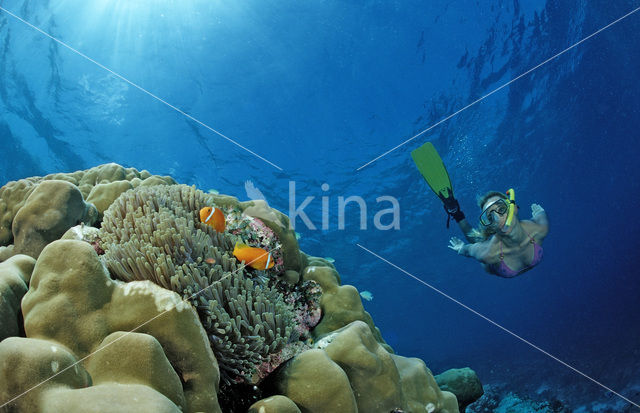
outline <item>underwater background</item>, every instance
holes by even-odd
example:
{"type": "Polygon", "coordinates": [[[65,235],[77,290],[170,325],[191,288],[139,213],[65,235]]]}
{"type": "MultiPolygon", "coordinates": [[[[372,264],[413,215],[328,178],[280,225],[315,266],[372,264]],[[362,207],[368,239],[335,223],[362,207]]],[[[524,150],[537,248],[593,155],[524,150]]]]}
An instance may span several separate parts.
{"type": "Polygon", "coordinates": [[[486,389],[541,401],[558,400],[573,411],[637,411],[626,401],[357,246],[365,247],[604,385],[640,404],[640,335],[639,206],[640,54],[640,14],[635,12],[499,90],[491,92],[640,6],[636,1],[369,1],[247,2],[147,0],[39,1],[0,1],[0,183],[57,172],[70,172],[110,162],[171,176],[179,182],[248,200],[245,182],[250,180],[265,196],[271,206],[287,214],[307,197],[315,197],[304,209],[315,229],[298,218],[295,222],[302,251],[334,260],[343,282],[372,293],[373,299],[364,303],[388,344],[400,355],[422,358],[435,375],[454,366],[474,368],[486,389]],[[449,171],[456,195],[470,222],[477,222],[476,196],[490,190],[515,189],[522,219],[529,218],[529,204],[541,203],[550,218],[550,232],[544,244],[545,258],[537,268],[512,280],[487,275],[478,264],[446,248],[450,237],[461,235],[455,225],[446,229],[446,213],[413,164],[409,152],[427,141],[433,142],[449,171]],[[377,197],[395,197],[400,205],[399,228],[379,230],[374,223],[376,213],[390,206],[377,197]],[[359,196],[367,202],[366,229],[362,229],[358,208],[350,204],[341,229],[337,213],[338,197],[359,196]],[[426,132],[368,165],[375,158],[429,128],[426,132]],[[487,97],[432,128],[434,124],[490,93],[487,97]],[[28,26],[27,22],[73,49],[28,26]]]}

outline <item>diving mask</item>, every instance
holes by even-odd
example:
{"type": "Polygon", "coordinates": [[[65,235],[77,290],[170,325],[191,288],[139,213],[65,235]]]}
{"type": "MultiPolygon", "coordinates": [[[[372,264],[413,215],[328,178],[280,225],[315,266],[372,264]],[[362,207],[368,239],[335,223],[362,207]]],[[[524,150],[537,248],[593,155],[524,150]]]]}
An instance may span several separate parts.
{"type": "Polygon", "coordinates": [[[496,215],[501,216],[508,214],[504,227],[505,230],[510,227],[514,216],[515,208],[515,191],[511,188],[505,192],[509,199],[500,198],[492,203],[483,210],[480,217],[480,223],[484,226],[489,226],[496,222],[496,215]]]}
{"type": "Polygon", "coordinates": [[[509,203],[507,200],[500,198],[492,203],[483,210],[480,216],[480,223],[484,226],[489,226],[497,221],[496,215],[500,217],[504,216],[509,210],[509,203]]]}

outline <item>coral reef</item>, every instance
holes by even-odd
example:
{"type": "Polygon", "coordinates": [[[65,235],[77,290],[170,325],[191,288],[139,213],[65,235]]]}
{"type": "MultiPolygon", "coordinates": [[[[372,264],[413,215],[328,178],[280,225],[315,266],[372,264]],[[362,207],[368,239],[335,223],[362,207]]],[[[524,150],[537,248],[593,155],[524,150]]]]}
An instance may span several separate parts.
{"type": "MultiPolygon", "coordinates": [[[[100,214],[123,192],[131,187],[143,185],[176,184],[172,177],[153,176],[147,171],[138,171],[134,168],[126,168],[111,162],[84,171],[51,174],[44,177],[33,177],[10,182],[0,188],[0,246],[6,246],[13,243],[16,235],[15,222],[16,215],[25,207],[30,196],[43,183],[48,183],[45,187],[38,190],[37,201],[44,202],[38,205],[33,198],[32,206],[21,213],[23,224],[20,231],[25,239],[30,238],[27,234],[45,235],[45,240],[53,241],[55,235],[60,236],[69,228],[82,221],[93,224],[100,214]],[[61,181],[72,185],[72,187],[63,185],[61,181]],[[55,189],[60,189],[62,193],[56,194],[55,189]],[[56,181],[51,186],[47,181],[56,181]],[[52,195],[53,199],[48,199],[48,195],[52,195]],[[46,206],[49,211],[43,211],[46,206]],[[81,203],[82,198],[87,201],[81,203]],[[40,224],[46,226],[41,229],[40,224]]],[[[36,237],[29,243],[43,242],[36,237]]]]}
{"type": "MultiPolygon", "coordinates": [[[[75,377],[64,382],[75,389],[92,384],[89,378],[89,370],[96,384],[115,382],[119,384],[140,383],[169,399],[184,400],[185,411],[219,411],[216,398],[219,375],[216,361],[208,344],[208,339],[195,311],[176,294],[147,281],[126,283],[112,281],[106,269],[90,244],[73,240],[58,240],[45,247],[35,265],[28,290],[22,300],[26,338],[19,344],[8,342],[6,350],[29,347],[44,348],[42,342],[49,342],[57,350],[42,351],[42,359],[27,361],[28,351],[8,358],[17,360],[41,372],[42,378],[64,368],[65,363],[74,367],[75,377]],[[127,351],[135,363],[123,363],[122,355],[114,352],[113,346],[108,347],[109,351],[95,353],[119,336],[113,333],[131,331],[139,333],[120,342],[117,346],[127,345],[127,351]],[[171,380],[174,385],[161,386],[149,374],[154,371],[167,373],[168,364],[180,375],[182,396],[177,397],[175,388],[176,378],[157,378],[157,380],[171,380]],[[64,360],[58,359],[58,351],[54,344],[60,344],[65,351],[64,360]],[[84,368],[80,365],[75,361],[84,361],[84,368]],[[154,354],[147,351],[153,347],[154,354]],[[165,395],[157,390],[166,390],[165,395]]],[[[29,382],[28,370],[10,368],[10,362],[0,364],[0,374],[7,383],[29,382]]],[[[7,400],[18,395],[19,386],[1,390],[0,399],[7,400]]],[[[35,395],[17,400],[20,410],[36,402],[38,398],[35,395]]],[[[64,395],[60,393],[58,403],[62,407],[64,395]]]]}
{"type": "Polygon", "coordinates": [[[427,411],[453,413],[459,411],[454,394],[439,389],[432,375],[421,360],[401,357],[387,352],[383,346],[376,341],[368,325],[361,321],[355,321],[316,342],[315,348],[304,352],[297,356],[272,378],[273,393],[283,395],[292,400],[302,411],[317,412],[388,412],[392,411],[415,412],[427,411]]]}
{"type": "Polygon", "coordinates": [[[363,321],[368,325],[375,339],[389,351],[394,352],[383,340],[379,330],[375,326],[369,313],[365,311],[357,289],[349,285],[340,285],[340,276],[331,264],[321,259],[316,258],[310,263],[322,264],[326,262],[326,266],[314,265],[307,266],[302,273],[302,279],[315,281],[319,284],[323,292],[320,303],[323,315],[321,321],[314,329],[312,334],[316,339],[339,329],[354,321],[363,321]]]}
{"type": "MultiPolygon", "coordinates": [[[[573,410],[568,409],[560,400],[546,401],[535,401],[527,397],[519,395],[513,392],[509,391],[504,392],[491,386],[487,386],[486,392],[479,400],[468,406],[467,412],[488,413],[501,413],[520,412],[543,413],[568,413],[573,410]]],[[[592,412],[598,410],[588,410],[592,412]]],[[[611,412],[614,410],[607,410],[606,411],[611,412]]]]}
{"type": "Polygon", "coordinates": [[[59,180],[43,181],[37,185],[25,201],[24,205],[17,211],[12,223],[12,229],[14,240],[14,253],[28,255],[36,259],[47,244],[59,238],[71,227],[80,223],[93,224],[97,219],[98,213],[94,205],[85,202],[79,190],[71,183],[59,180]]]}
{"type": "Polygon", "coordinates": [[[192,187],[176,184],[171,177],[154,177],[147,172],[109,164],[83,171],[21,180],[0,187],[0,339],[0,411],[95,412],[113,411],[294,413],[299,412],[456,412],[459,406],[453,393],[441,390],[423,360],[396,355],[383,339],[353,286],[343,285],[332,261],[301,253],[287,217],[261,201],[239,202],[233,197],[204,193],[192,187]],[[245,267],[232,256],[234,242],[241,241],[273,251],[275,266],[264,272],[245,267]],[[220,207],[226,216],[227,230],[222,234],[199,222],[197,212],[203,205],[220,207]],[[40,216],[34,206],[43,203],[40,216]]]}
{"type": "Polygon", "coordinates": [[[483,395],[484,391],[481,383],[475,372],[471,369],[467,367],[458,369],[450,369],[440,374],[435,376],[436,382],[441,389],[452,393],[456,396],[459,406],[460,412],[465,412],[467,406],[477,400],[483,395]]]}
{"type": "Polygon", "coordinates": [[[18,255],[0,263],[0,341],[8,337],[17,336],[23,333],[23,325],[22,314],[20,310],[20,302],[28,290],[28,286],[32,271],[35,264],[35,259],[24,255],[18,255]]]}
{"type": "Polygon", "coordinates": [[[276,393],[290,398],[303,412],[335,412],[354,413],[358,411],[355,397],[351,388],[347,374],[333,361],[329,357],[325,351],[318,349],[313,349],[302,353],[287,364],[285,369],[278,373],[275,379],[276,393]]]}
{"type": "Polygon", "coordinates": [[[519,396],[514,393],[509,393],[499,399],[481,399],[473,405],[472,412],[484,412],[501,413],[520,412],[543,413],[569,413],[571,410],[564,406],[561,402],[557,400],[550,402],[540,402],[532,400],[526,397],[519,396]]]}
{"type": "Polygon", "coordinates": [[[250,406],[248,413],[301,413],[301,411],[295,403],[290,399],[284,396],[276,395],[259,401],[250,406]]]}
{"type": "Polygon", "coordinates": [[[150,411],[165,413],[176,413],[182,411],[164,395],[143,384],[122,384],[114,382],[92,385],[89,374],[77,358],[65,347],[53,341],[12,337],[0,342],[0,383],[8,383],[8,386],[0,386],[0,406],[7,403],[9,412],[82,412],[99,413],[103,412],[150,411]]]}

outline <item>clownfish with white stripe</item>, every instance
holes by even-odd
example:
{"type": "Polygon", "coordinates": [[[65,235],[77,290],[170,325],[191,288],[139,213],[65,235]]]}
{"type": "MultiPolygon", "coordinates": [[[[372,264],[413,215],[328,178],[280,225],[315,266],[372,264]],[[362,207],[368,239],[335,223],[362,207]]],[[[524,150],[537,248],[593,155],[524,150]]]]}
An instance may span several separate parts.
{"type": "Polygon", "coordinates": [[[200,210],[199,214],[201,222],[212,227],[218,232],[224,232],[226,225],[225,216],[219,208],[211,207],[205,207],[200,210]]]}
{"type": "Polygon", "coordinates": [[[271,253],[264,249],[263,248],[251,247],[245,244],[237,242],[232,253],[239,261],[244,261],[249,266],[258,270],[264,270],[272,268],[275,264],[271,253]]]}

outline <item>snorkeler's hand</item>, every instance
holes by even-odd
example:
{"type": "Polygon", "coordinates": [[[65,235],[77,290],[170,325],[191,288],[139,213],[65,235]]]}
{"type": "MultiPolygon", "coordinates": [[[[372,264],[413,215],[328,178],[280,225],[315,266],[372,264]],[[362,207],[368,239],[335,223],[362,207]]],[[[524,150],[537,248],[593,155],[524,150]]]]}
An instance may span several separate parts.
{"type": "Polygon", "coordinates": [[[461,220],[465,219],[465,215],[461,210],[459,203],[452,195],[451,197],[443,199],[444,208],[447,213],[450,217],[453,217],[456,222],[460,222],[461,220]]]}
{"type": "Polygon", "coordinates": [[[531,206],[532,216],[534,219],[539,215],[545,212],[543,208],[538,204],[533,203],[531,206]]]}
{"type": "Polygon", "coordinates": [[[456,237],[451,237],[448,247],[455,251],[459,254],[463,246],[465,245],[463,241],[456,237]]]}

